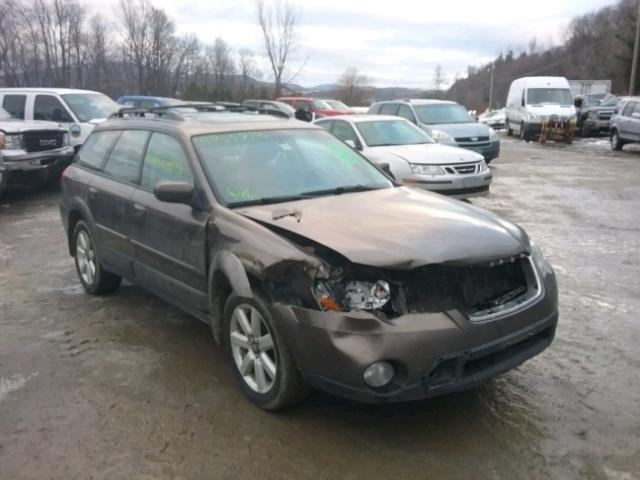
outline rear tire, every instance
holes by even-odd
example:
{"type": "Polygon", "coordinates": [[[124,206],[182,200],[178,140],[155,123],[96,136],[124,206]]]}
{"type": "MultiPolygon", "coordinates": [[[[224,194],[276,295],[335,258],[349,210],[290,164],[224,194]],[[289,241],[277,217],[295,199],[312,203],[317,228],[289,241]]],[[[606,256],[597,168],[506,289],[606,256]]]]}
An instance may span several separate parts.
{"type": "Polygon", "coordinates": [[[87,294],[100,295],[114,292],[120,286],[122,278],[117,275],[107,271],[103,268],[96,252],[93,239],[87,225],[83,220],[79,220],[74,229],[73,237],[75,248],[75,252],[74,256],[77,274],[87,294]]]}
{"type": "Polygon", "coordinates": [[[257,292],[252,298],[244,298],[232,293],[227,300],[224,311],[223,336],[225,347],[234,373],[246,397],[253,403],[264,410],[275,411],[283,409],[297,403],[307,395],[309,390],[296,366],[284,340],[277,330],[267,300],[257,292]]]}
{"type": "Polygon", "coordinates": [[[612,150],[618,151],[622,150],[624,143],[620,138],[618,133],[617,130],[612,130],[610,136],[610,143],[612,150]]]}
{"type": "Polygon", "coordinates": [[[508,118],[505,123],[506,132],[507,136],[513,136],[513,131],[510,127],[508,118]]]}

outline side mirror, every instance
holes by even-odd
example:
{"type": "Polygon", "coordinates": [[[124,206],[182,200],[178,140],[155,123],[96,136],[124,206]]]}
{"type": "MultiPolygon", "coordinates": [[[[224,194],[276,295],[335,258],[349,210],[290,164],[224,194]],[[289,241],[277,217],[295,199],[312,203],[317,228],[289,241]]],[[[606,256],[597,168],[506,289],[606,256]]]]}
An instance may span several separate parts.
{"type": "Polygon", "coordinates": [[[185,182],[159,182],[154,189],[154,194],[157,199],[163,202],[174,203],[191,204],[194,191],[193,186],[185,182]]]}
{"type": "Polygon", "coordinates": [[[297,109],[295,113],[295,118],[299,120],[307,122],[311,122],[313,119],[313,114],[309,111],[302,109],[297,109]]]}
{"type": "Polygon", "coordinates": [[[345,143],[352,148],[356,150],[361,151],[362,149],[362,147],[353,140],[346,140],[345,143]]]}
{"type": "Polygon", "coordinates": [[[583,103],[583,99],[581,98],[575,98],[574,101],[574,106],[577,108],[581,108],[583,103]]]}
{"type": "Polygon", "coordinates": [[[382,163],[378,163],[379,168],[383,171],[390,177],[395,180],[395,177],[391,171],[389,163],[384,162],[382,163]]]}

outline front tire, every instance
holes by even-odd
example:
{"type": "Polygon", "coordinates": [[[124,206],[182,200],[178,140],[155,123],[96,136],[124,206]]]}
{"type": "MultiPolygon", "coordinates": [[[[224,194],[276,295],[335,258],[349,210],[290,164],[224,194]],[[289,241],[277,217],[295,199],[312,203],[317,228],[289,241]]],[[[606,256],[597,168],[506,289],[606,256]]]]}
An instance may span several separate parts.
{"type": "Polygon", "coordinates": [[[612,150],[618,151],[622,150],[624,143],[620,138],[618,133],[617,130],[612,130],[610,136],[610,143],[612,150]]]}
{"type": "Polygon", "coordinates": [[[505,128],[506,126],[506,132],[507,136],[513,136],[513,130],[510,128],[509,121],[507,118],[505,128]]]}
{"type": "Polygon", "coordinates": [[[87,225],[84,221],[80,220],[75,226],[73,236],[75,247],[75,263],[78,276],[85,290],[89,293],[95,295],[105,294],[114,292],[120,285],[121,281],[121,277],[105,270],[102,266],[96,253],[93,239],[87,225]]]}
{"type": "Polygon", "coordinates": [[[524,122],[520,124],[520,128],[519,137],[520,139],[526,142],[529,142],[529,138],[527,134],[526,133],[526,125],[524,122]]]}
{"type": "Polygon", "coordinates": [[[226,348],[234,373],[246,397],[253,403],[263,409],[273,411],[280,410],[299,402],[308,392],[308,388],[295,364],[284,340],[277,330],[267,301],[259,294],[254,294],[254,298],[242,298],[232,293],[225,304],[223,332],[226,348]]]}

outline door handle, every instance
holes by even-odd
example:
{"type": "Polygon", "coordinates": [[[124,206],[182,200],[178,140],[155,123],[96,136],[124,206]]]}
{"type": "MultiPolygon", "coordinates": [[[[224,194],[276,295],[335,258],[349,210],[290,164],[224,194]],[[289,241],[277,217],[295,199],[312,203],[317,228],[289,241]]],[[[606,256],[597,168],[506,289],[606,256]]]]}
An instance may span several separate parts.
{"type": "Polygon", "coordinates": [[[134,203],[134,211],[136,215],[140,217],[144,216],[144,215],[146,211],[146,207],[137,203],[134,203]]]}

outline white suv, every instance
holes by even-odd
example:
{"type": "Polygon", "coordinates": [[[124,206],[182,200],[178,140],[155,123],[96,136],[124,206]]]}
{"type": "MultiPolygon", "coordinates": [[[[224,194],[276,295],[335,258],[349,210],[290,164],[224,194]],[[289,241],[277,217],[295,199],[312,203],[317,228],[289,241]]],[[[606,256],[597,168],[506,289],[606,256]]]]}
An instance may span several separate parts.
{"type": "Polygon", "coordinates": [[[102,121],[119,108],[115,102],[105,95],[94,91],[60,88],[0,88],[0,105],[14,118],[25,120],[42,120],[56,122],[70,131],[70,144],[77,150],[83,143],[96,124],[102,121]]]}

